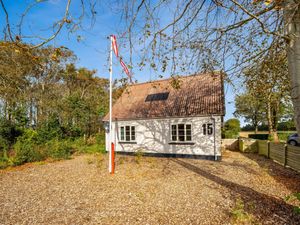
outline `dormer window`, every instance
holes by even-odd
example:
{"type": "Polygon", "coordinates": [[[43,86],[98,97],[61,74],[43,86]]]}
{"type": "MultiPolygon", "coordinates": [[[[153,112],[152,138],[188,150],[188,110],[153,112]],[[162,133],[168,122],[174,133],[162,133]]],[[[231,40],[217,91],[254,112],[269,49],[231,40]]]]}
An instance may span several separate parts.
{"type": "Polygon", "coordinates": [[[147,96],[145,100],[145,102],[159,101],[163,101],[168,99],[169,93],[170,92],[164,92],[162,93],[151,94],[147,95],[147,96]]]}

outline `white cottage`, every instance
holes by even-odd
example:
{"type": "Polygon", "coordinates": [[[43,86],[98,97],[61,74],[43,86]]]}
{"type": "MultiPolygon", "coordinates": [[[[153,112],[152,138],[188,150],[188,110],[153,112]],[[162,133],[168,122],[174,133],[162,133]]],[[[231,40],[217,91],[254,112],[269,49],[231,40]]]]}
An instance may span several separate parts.
{"type": "MultiPolygon", "coordinates": [[[[224,113],[225,115],[223,79],[221,73],[207,73],[181,77],[177,81],[172,78],[168,79],[130,85],[126,89],[113,106],[112,113],[113,125],[112,123],[113,141],[115,145],[115,151],[129,154],[137,151],[141,151],[147,155],[186,157],[207,158],[205,159],[221,160],[221,129],[224,113]]],[[[108,151],[109,134],[107,130],[106,137],[106,148],[108,151]]],[[[105,115],[104,122],[108,121],[110,115],[105,115]]]]}

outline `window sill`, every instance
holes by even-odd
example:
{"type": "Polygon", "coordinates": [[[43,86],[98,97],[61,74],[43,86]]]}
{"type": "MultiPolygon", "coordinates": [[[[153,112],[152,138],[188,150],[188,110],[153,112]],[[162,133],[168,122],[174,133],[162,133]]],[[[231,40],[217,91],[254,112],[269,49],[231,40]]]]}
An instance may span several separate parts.
{"type": "Polygon", "coordinates": [[[122,144],[137,144],[137,142],[135,141],[120,141],[117,143],[122,144]]]}
{"type": "Polygon", "coordinates": [[[172,145],[193,145],[196,143],[194,142],[170,142],[167,144],[172,145]]]}

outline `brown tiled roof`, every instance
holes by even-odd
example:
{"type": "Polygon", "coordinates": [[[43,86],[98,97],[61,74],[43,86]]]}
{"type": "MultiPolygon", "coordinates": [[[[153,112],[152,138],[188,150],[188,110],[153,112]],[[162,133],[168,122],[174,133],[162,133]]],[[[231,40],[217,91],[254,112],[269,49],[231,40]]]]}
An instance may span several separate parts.
{"type": "MultiPolygon", "coordinates": [[[[177,89],[173,88],[171,84],[172,78],[163,80],[159,80],[151,82],[129,85],[113,106],[113,120],[141,119],[146,118],[184,117],[194,116],[215,115],[224,115],[225,111],[224,102],[223,83],[222,75],[219,73],[210,74],[210,73],[185,76],[179,78],[180,87],[177,89]],[[158,100],[166,98],[165,100],[158,100]]],[[[103,120],[106,121],[110,118],[108,113],[103,120]]]]}

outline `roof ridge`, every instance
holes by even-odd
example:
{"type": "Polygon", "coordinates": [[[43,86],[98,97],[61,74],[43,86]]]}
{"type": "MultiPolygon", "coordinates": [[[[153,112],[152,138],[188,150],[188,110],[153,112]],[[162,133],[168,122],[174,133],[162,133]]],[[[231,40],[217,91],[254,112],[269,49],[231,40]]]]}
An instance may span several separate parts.
{"type": "MultiPolygon", "coordinates": [[[[138,85],[142,85],[150,83],[155,83],[165,81],[170,80],[173,78],[171,77],[167,78],[158,80],[148,81],[140,83],[137,83],[128,85],[128,87],[136,86],[138,85]]],[[[196,76],[207,74],[208,75],[213,73],[202,72],[204,73],[196,73],[188,75],[175,75],[179,77],[177,78],[184,78],[196,76]]]]}

